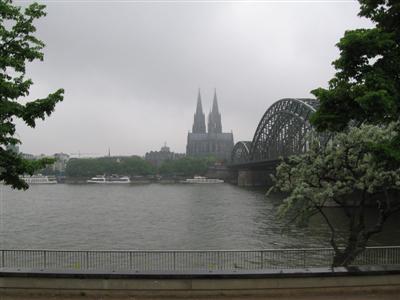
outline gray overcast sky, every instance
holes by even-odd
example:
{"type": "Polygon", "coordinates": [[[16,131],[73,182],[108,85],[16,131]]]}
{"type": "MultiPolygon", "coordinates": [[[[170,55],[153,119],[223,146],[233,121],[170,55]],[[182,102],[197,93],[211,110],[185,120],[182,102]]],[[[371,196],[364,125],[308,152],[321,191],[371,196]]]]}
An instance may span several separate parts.
{"type": "Polygon", "coordinates": [[[372,26],[367,20],[357,17],[359,5],[356,1],[334,2],[323,1],[315,2],[298,1],[282,2],[174,2],[52,1],[46,2],[48,15],[37,22],[38,35],[46,44],[44,61],[31,64],[27,73],[35,82],[31,94],[32,98],[42,97],[62,86],[65,90],[65,100],[57,106],[53,115],[45,121],[39,121],[35,130],[18,125],[18,133],[23,142],[21,151],[36,154],[61,152],[72,153],[76,152],[106,154],[109,146],[113,155],[143,154],[151,150],[159,150],[165,140],[173,152],[185,152],[187,131],[191,129],[196,104],[197,88],[201,88],[203,99],[203,109],[208,113],[211,106],[213,89],[217,88],[224,132],[233,130],[235,141],[250,140],[263,113],[276,100],[286,97],[310,97],[310,90],[327,84],[334,72],[331,62],[339,55],[335,45],[346,30],[372,26]]]}

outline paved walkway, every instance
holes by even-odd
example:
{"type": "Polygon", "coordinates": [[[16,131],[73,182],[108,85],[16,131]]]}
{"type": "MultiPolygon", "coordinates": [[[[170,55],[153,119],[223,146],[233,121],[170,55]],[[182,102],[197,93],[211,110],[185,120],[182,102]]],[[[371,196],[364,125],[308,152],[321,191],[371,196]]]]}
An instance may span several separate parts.
{"type": "Polygon", "coordinates": [[[339,299],[342,300],[400,300],[400,293],[388,292],[386,293],[372,293],[364,294],[366,293],[354,294],[318,295],[313,295],[301,296],[297,295],[289,296],[251,296],[247,297],[243,296],[239,297],[225,296],[221,296],[187,297],[159,297],[125,296],[127,297],[119,296],[88,296],[84,295],[80,296],[44,296],[20,295],[16,296],[4,295],[0,295],[0,300],[74,300],[176,300],[182,300],[186,299],[195,300],[224,300],[228,299],[237,300],[260,300],[264,299],[273,300],[335,300],[339,299]]]}

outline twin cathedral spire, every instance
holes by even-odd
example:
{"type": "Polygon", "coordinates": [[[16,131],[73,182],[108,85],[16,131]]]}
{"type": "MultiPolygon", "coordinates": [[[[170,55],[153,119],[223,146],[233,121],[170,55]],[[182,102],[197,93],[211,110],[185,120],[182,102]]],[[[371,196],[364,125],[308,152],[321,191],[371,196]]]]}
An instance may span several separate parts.
{"type": "Polygon", "coordinates": [[[188,132],[186,151],[187,156],[204,157],[212,156],[221,161],[227,161],[230,159],[232,150],[234,145],[233,134],[231,131],[226,133],[222,132],[221,115],[219,111],[216,91],[214,91],[214,95],[211,112],[208,115],[208,121],[207,132],[206,129],[206,124],[205,115],[203,111],[200,90],[198,91],[196,112],[194,115],[194,124],[193,122],[192,132],[188,132]]]}
{"type": "MultiPolygon", "coordinates": [[[[219,113],[216,89],[214,91],[214,95],[212,109],[208,116],[208,133],[222,133],[221,114],[219,113]]],[[[194,116],[194,121],[192,129],[192,133],[206,133],[205,116],[206,115],[203,113],[200,88],[198,92],[197,105],[196,112],[194,116]]]]}

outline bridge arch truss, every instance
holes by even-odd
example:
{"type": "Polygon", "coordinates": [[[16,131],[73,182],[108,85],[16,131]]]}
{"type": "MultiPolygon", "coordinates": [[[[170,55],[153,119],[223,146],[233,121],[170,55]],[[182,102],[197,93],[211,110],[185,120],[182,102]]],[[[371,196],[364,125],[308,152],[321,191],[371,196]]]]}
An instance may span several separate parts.
{"type": "Polygon", "coordinates": [[[318,101],[314,99],[298,98],[285,98],[276,102],[267,109],[260,121],[255,132],[252,142],[238,142],[235,146],[232,152],[232,164],[239,164],[247,162],[270,161],[276,160],[282,157],[286,157],[291,155],[304,153],[308,151],[310,146],[310,140],[317,135],[309,121],[311,114],[315,112],[318,106],[318,101]]]}
{"type": "Polygon", "coordinates": [[[231,161],[237,163],[245,163],[249,161],[250,157],[251,141],[240,141],[235,144],[235,145],[232,151],[231,161]]]}

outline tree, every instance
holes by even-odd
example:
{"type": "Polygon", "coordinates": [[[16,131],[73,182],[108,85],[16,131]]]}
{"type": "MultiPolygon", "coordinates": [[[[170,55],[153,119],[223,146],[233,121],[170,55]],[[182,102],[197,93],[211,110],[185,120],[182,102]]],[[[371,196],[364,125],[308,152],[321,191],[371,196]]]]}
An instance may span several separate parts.
{"type": "Polygon", "coordinates": [[[43,60],[43,53],[44,43],[34,36],[36,29],[33,24],[35,20],[45,16],[45,6],[34,3],[24,9],[14,6],[11,0],[0,0],[0,181],[19,189],[25,189],[29,187],[19,176],[23,174],[33,174],[35,170],[41,169],[53,161],[49,159],[44,159],[32,161],[26,160],[7,147],[22,143],[19,139],[15,137],[15,119],[22,119],[29,127],[35,127],[37,118],[44,119],[52,113],[57,103],[63,100],[63,88],[43,98],[21,104],[18,100],[23,99],[29,95],[29,90],[33,83],[31,79],[25,78],[26,70],[26,63],[36,60],[43,60]]]}
{"type": "MultiPolygon", "coordinates": [[[[374,124],[385,124],[399,120],[400,112],[400,3],[396,0],[359,0],[360,4],[359,16],[368,18],[375,24],[374,28],[347,31],[337,45],[340,51],[340,57],[332,63],[337,71],[334,78],[330,80],[328,89],[320,88],[311,91],[320,101],[319,109],[311,118],[312,124],[320,131],[327,130],[335,132],[345,130],[348,125],[365,123],[374,124]]],[[[376,150],[385,154],[385,158],[400,162],[400,137],[390,140],[390,144],[376,145],[376,150]]]]}
{"type": "Polygon", "coordinates": [[[148,162],[137,156],[132,156],[128,157],[112,157],[90,158],[73,158],[68,161],[66,169],[66,176],[73,178],[89,178],[99,174],[103,174],[110,175],[115,174],[133,176],[142,175],[140,176],[155,174],[155,168],[148,162]]]}
{"type": "Polygon", "coordinates": [[[335,251],[333,266],[350,264],[360,252],[364,250],[371,235],[381,231],[384,223],[389,216],[399,210],[399,206],[397,194],[399,189],[400,144],[400,5],[397,0],[360,0],[360,16],[368,18],[376,25],[372,28],[347,31],[337,45],[340,51],[340,56],[333,64],[337,72],[330,81],[327,89],[319,88],[312,91],[320,103],[317,112],[311,116],[311,122],[318,131],[330,132],[331,136],[340,132],[325,149],[315,144],[307,154],[290,158],[277,169],[275,189],[290,193],[280,210],[282,215],[296,211],[295,220],[307,221],[313,213],[320,213],[326,220],[332,233],[331,244],[335,251]],[[344,210],[349,220],[349,235],[342,251],[337,245],[335,225],[327,218],[323,208],[327,201],[333,201],[344,210]],[[378,217],[375,221],[365,220],[365,208],[367,204],[374,207],[378,217]],[[369,222],[373,223],[373,227],[368,227],[369,222]],[[354,203],[349,203],[350,196],[354,203]],[[351,126],[362,126],[355,129],[351,126]]]}
{"type": "Polygon", "coordinates": [[[321,214],[331,232],[330,242],[335,252],[332,266],[348,266],[364,250],[371,236],[382,231],[384,224],[388,218],[400,210],[400,200],[399,196],[400,184],[400,168],[395,165],[376,156],[371,144],[387,143],[394,139],[398,138],[397,123],[392,123],[386,126],[363,125],[359,127],[352,127],[347,131],[336,135],[328,145],[322,146],[315,140],[309,152],[303,155],[293,156],[278,166],[276,176],[276,185],[272,188],[289,194],[280,207],[280,215],[285,216],[289,215],[300,224],[306,224],[314,214],[321,214]],[[339,237],[335,225],[325,212],[324,208],[328,202],[333,202],[343,210],[348,219],[347,236],[344,243],[339,237]],[[367,218],[366,209],[370,206],[375,209],[376,219],[367,218]]]}
{"type": "Polygon", "coordinates": [[[175,160],[167,160],[163,162],[159,169],[160,174],[165,175],[170,175],[177,176],[175,175],[184,176],[204,175],[207,171],[209,166],[213,165],[216,161],[214,157],[192,157],[185,157],[175,160]]]}
{"type": "Polygon", "coordinates": [[[334,78],[330,80],[328,89],[319,88],[311,92],[320,100],[320,106],[316,114],[312,115],[312,120],[317,129],[323,130],[340,131],[347,127],[350,121],[367,122],[375,124],[386,123],[393,121],[397,121],[400,113],[400,6],[397,0],[359,0],[361,6],[359,16],[367,17],[377,26],[370,29],[360,29],[347,31],[337,45],[340,51],[340,57],[332,63],[337,71],[334,78]]]}

